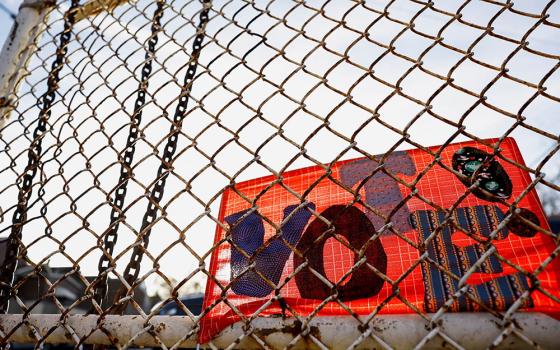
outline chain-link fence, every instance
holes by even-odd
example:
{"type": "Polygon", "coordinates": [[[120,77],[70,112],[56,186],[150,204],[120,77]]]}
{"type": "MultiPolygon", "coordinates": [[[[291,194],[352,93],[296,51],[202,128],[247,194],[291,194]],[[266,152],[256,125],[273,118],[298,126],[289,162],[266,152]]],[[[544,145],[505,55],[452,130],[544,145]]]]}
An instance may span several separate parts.
{"type": "Polygon", "coordinates": [[[3,52],[1,98],[0,198],[2,247],[0,332],[3,346],[11,343],[116,346],[193,347],[198,341],[212,348],[469,348],[492,347],[544,348],[558,346],[556,321],[551,318],[560,310],[557,221],[560,196],[560,124],[555,120],[560,109],[560,3],[553,1],[348,1],[143,0],[133,1],[25,1],[3,52]]]}

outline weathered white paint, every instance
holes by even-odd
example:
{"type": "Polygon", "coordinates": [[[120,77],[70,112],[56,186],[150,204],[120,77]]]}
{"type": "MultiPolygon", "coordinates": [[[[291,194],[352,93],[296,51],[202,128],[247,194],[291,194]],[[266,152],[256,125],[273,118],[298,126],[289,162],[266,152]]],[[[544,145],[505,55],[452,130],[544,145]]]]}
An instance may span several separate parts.
{"type": "MultiPolygon", "coordinates": [[[[490,314],[480,313],[448,313],[440,317],[440,330],[444,333],[443,337],[428,329],[428,322],[417,315],[385,315],[374,318],[369,324],[369,329],[363,329],[356,320],[350,317],[316,317],[311,321],[307,332],[301,332],[301,324],[292,318],[284,319],[280,317],[257,318],[251,322],[251,329],[272,348],[284,348],[300,334],[294,349],[317,348],[312,338],[318,339],[330,349],[345,349],[354,344],[359,349],[369,349],[389,346],[398,349],[410,349],[425,341],[424,348],[440,348],[446,336],[462,347],[476,349],[489,347],[506,330],[516,330],[520,335],[509,332],[501,346],[510,349],[526,348],[530,345],[523,341],[522,337],[535,341],[543,348],[560,348],[560,322],[546,315],[537,313],[516,313],[512,323],[503,326],[498,319],[490,314]],[[362,336],[371,331],[373,336],[362,336]],[[430,333],[433,337],[426,338],[430,333]]],[[[90,335],[83,342],[87,344],[111,344],[111,340],[98,326],[99,317],[95,315],[69,315],[63,322],[60,315],[37,315],[28,316],[26,324],[22,324],[22,315],[0,315],[0,326],[4,334],[11,333],[9,337],[10,341],[21,343],[36,343],[35,336],[42,336],[54,329],[45,340],[49,343],[75,343],[75,339],[90,335]],[[68,330],[73,330],[76,334],[70,334],[68,330]]],[[[102,325],[113,337],[114,341],[122,345],[135,346],[159,346],[158,342],[149,332],[156,334],[161,342],[167,346],[192,347],[196,346],[196,335],[197,329],[193,329],[195,323],[187,316],[154,316],[148,322],[141,316],[122,316],[108,315],[103,321],[102,325]]],[[[237,323],[225,329],[212,343],[219,348],[224,348],[233,343],[246,332],[243,323],[237,323]]],[[[239,341],[237,348],[249,349],[262,348],[252,337],[244,337],[239,341]]]]}
{"type": "Polygon", "coordinates": [[[49,12],[49,8],[54,5],[54,1],[48,0],[24,0],[20,7],[16,19],[0,53],[0,131],[9,118],[14,107],[13,104],[16,100],[16,94],[23,80],[28,73],[27,68],[30,59],[32,55],[36,50],[36,43],[40,36],[45,26],[47,16],[49,12]]]}

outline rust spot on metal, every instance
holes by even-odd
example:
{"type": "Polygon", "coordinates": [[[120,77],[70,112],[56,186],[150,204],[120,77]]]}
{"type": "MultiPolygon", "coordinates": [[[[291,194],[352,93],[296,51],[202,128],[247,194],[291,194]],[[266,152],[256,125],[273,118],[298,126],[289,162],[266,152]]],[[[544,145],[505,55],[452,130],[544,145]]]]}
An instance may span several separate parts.
{"type": "MultiPolygon", "coordinates": [[[[272,334],[279,333],[289,334],[295,337],[303,332],[302,325],[301,321],[297,320],[291,324],[287,324],[280,328],[266,328],[256,330],[255,333],[260,336],[264,337],[268,336],[272,334]]],[[[319,328],[316,326],[310,326],[308,334],[310,334],[319,339],[320,339],[321,335],[319,328]]],[[[305,334],[302,338],[308,338],[305,334]]]]}
{"type": "Polygon", "coordinates": [[[277,329],[278,328],[273,328],[261,329],[257,330],[256,333],[265,337],[271,334],[278,333],[292,334],[294,337],[301,333],[302,327],[302,323],[298,320],[297,320],[292,323],[294,324],[289,324],[277,329]]]}
{"type": "Polygon", "coordinates": [[[317,338],[320,339],[321,337],[320,329],[316,326],[311,326],[310,329],[310,333],[317,338]]]}
{"type": "MultiPolygon", "coordinates": [[[[361,324],[357,326],[358,331],[361,333],[363,333],[367,331],[370,327],[368,324],[361,324]]],[[[384,331],[385,329],[376,324],[372,324],[371,327],[374,331],[379,332],[379,333],[384,331]]]]}
{"type": "Polygon", "coordinates": [[[11,45],[15,39],[16,33],[18,29],[19,25],[20,24],[16,21],[14,21],[10,34],[8,40],[9,44],[11,45]]]}
{"type": "Polygon", "coordinates": [[[114,345],[118,344],[119,343],[118,338],[109,332],[104,332],[108,338],[111,344],[114,345]]]}
{"type": "Polygon", "coordinates": [[[166,326],[166,324],[162,322],[158,324],[154,329],[154,330],[156,333],[160,333],[161,331],[165,330],[166,326]]]}

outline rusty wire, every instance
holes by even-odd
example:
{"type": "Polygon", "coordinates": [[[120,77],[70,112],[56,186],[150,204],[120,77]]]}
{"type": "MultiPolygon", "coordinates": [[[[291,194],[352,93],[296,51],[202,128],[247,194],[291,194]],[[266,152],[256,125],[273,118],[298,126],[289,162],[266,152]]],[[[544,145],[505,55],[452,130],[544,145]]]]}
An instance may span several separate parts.
{"type": "MultiPolygon", "coordinates": [[[[560,194],[558,178],[560,139],[558,128],[547,118],[544,122],[534,119],[534,105],[547,105],[538,113],[559,111],[558,84],[560,53],[552,49],[560,37],[560,8],[555,0],[542,3],[537,13],[508,1],[482,0],[483,16],[472,16],[470,0],[450,4],[418,0],[377,2],[353,1],[216,1],[178,0],[165,2],[141,0],[86,18],[73,26],[68,1],[58,1],[36,42],[37,48],[10,109],[10,118],[2,130],[0,202],[3,220],[0,232],[12,239],[12,257],[3,263],[2,286],[3,306],[11,298],[9,313],[35,314],[42,305],[48,305],[63,318],[70,314],[90,312],[103,316],[127,311],[149,320],[167,303],[175,301],[195,324],[199,321],[178,298],[181,286],[216,278],[208,270],[215,224],[228,228],[217,216],[222,193],[244,179],[273,174],[277,183],[305,203],[306,197],[282,183],[283,171],[311,164],[324,167],[326,177],[354,195],[354,202],[376,213],[358,194],[330,175],[331,166],[338,160],[363,156],[383,162],[394,150],[413,147],[422,150],[434,160],[409,183],[380,166],[369,178],[382,171],[411,192],[397,207],[414,197],[447,213],[444,223],[464,232],[452,219],[452,212],[478,184],[468,187],[452,208],[440,208],[414,188],[431,167],[438,165],[460,176],[438,158],[447,145],[463,139],[483,142],[488,136],[472,120],[482,108],[501,122],[492,136],[500,138],[492,156],[529,172],[533,181],[510,205],[503,226],[519,216],[515,206],[534,187],[556,202],[560,194]],[[499,155],[499,145],[508,135],[531,139],[537,144],[527,166],[499,155]],[[158,277],[170,291],[163,304],[150,311],[135,297],[146,281],[158,277]],[[521,100],[510,100],[514,110],[492,98],[506,82],[527,93],[521,100]],[[467,103],[452,117],[437,101],[446,93],[460,94],[467,103]],[[490,78],[465,85],[455,77],[465,66],[484,71],[490,78]],[[409,118],[396,121],[384,112],[395,102],[414,106],[409,118]],[[442,130],[435,142],[414,130],[427,118],[442,130]],[[512,66],[522,56],[541,67],[520,77],[512,66]],[[420,76],[438,86],[424,96],[408,84],[420,76]],[[365,83],[383,92],[378,101],[365,101],[359,97],[365,83]],[[338,115],[351,111],[363,117],[348,128],[341,127],[338,115]],[[509,16],[527,27],[505,34],[500,22],[509,16]],[[79,283],[83,294],[68,298],[59,293],[66,283],[79,283]],[[42,286],[34,300],[26,300],[20,293],[29,282],[42,286]],[[551,46],[532,45],[531,39],[540,31],[550,32],[551,46]],[[392,135],[374,152],[365,137],[378,138],[378,132],[392,135]],[[118,292],[112,305],[104,302],[107,281],[113,281],[118,292]],[[507,52],[485,57],[482,44],[508,47],[507,52]],[[178,147],[175,154],[167,154],[166,139],[175,137],[178,147]],[[463,42],[448,41],[452,29],[461,28],[463,42]],[[431,64],[434,56],[456,57],[446,65],[431,64]],[[339,148],[313,147],[315,141],[343,143],[339,148]],[[66,266],[55,278],[49,277],[49,266],[66,266]],[[190,263],[177,270],[177,256],[188,257],[190,263]],[[32,134],[37,122],[46,123],[44,134],[32,134]],[[22,274],[14,270],[18,260],[29,268],[22,274]],[[41,96],[49,96],[51,104],[36,105],[41,96]],[[177,108],[180,119],[172,119],[169,111],[177,108]],[[424,24],[426,20],[439,23],[436,30],[424,24]],[[396,66],[387,76],[386,61],[396,66]],[[435,144],[443,145],[435,152],[427,148],[435,144]],[[132,158],[126,152],[135,147],[134,163],[132,158]],[[199,51],[187,49],[203,43],[199,51]],[[355,54],[361,46],[368,54],[355,54]],[[149,64],[149,73],[139,74],[149,64]],[[137,133],[131,139],[129,129],[137,133]]],[[[418,348],[439,337],[456,349],[462,346],[445,332],[440,321],[448,310],[443,306],[432,318],[395,292],[390,298],[398,298],[424,319],[430,331],[418,348]]],[[[528,339],[512,320],[528,293],[505,312],[485,309],[496,318],[503,332],[492,344],[498,347],[511,333],[533,347],[539,339],[528,339]]],[[[362,319],[335,295],[324,301],[338,302],[361,327],[362,333],[356,344],[369,337],[388,348],[371,325],[379,310],[362,319]]],[[[306,316],[289,309],[302,325],[300,334],[295,334],[290,346],[304,338],[321,348],[327,347],[309,331],[317,310],[306,316]]],[[[395,289],[412,269],[428,259],[420,247],[389,225],[384,225],[371,240],[389,230],[419,250],[419,260],[398,280],[380,276],[395,289]]],[[[250,337],[264,348],[272,348],[252,325],[253,318],[228,304],[240,317],[247,330],[237,341],[250,337]]],[[[538,281],[538,274],[560,254],[560,245],[530,277],[538,281]]],[[[62,324],[77,347],[87,342],[66,323],[62,324]]],[[[477,303],[466,284],[456,294],[477,303]]],[[[494,250],[488,250],[503,263],[525,272],[494,250]]],[[[530,293],[537,291],[560,303],[558,298],[536,284],[530,293]]],[[[30,327],[39,347],[47,337],[30,327]]],[[[449,279],[464,281],[467,277],[443,271],[449,279]]],[[[536,230],[557,240],[556,234],[538,226],[536,230]]],[[[155,330],[147,326],[145,331],[161,343],[155,330]]],[[[262,275],[278,292],[288,281],[277,286],[262,275]]],[[[433,240],[442,229],[440,225],[427,240],[433,240]]],[[[485,263],[482,256],[470,271],[485,263]]],[[[347,275],[357,270],[361,263],[352,266],[347,275]]],[[[183,339],[199,331],[195,326],[183,339]]],[[[111,337],[100,321],[99,328],[111,337]]],[[[279,293],[269,303],[282,299],[279,293]]],[[[2,336],[15,331],[3,329],[2,336]]]]}

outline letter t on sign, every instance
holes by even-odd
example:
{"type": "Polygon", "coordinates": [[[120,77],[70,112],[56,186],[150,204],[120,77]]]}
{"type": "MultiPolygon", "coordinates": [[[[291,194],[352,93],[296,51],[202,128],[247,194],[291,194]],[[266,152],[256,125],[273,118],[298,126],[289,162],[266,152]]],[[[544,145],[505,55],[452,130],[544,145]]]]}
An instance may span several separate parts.
{"type": "MultiPolygon", "coordinates": [[[[360,159],[344,164],[341,168],[340,175],[342,183],[348,187],[352,187],[362,181],[369,176],[371,176],[364,185],[366,196],[365,200],[368,205],[376,209],[387,217],[395,207],[401,202],[403,198],[397,182],[380,169],[372,176],[370,175],[379,167],[379,163],[369,159],[360,159]]],[[[383,164],[386,170],[394,174],[414,175],[416,172],[416,168],[412,159],[406,152],[395,152],[388,157],[383,164]]],[[[410,212],[405,203],[392,217],[391,221],[398,232],[406,232],[412,230],[409,221],[410,212]]],[[[380,228],[385,224],[384,219],[372,212],[368,210],[366,214],[376,228],[380,228]]]]}

